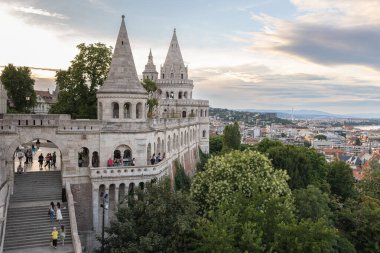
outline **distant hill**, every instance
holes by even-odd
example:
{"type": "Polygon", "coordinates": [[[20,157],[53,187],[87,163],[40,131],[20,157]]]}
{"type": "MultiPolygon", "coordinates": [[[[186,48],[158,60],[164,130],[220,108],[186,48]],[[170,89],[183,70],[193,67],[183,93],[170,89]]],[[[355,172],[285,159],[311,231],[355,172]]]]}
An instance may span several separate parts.
{"type": "Polygon", "coordinates": [[[338,114],[332,114],[327,112],[315,110],[294,110],[292,113],[292,110],[268,110],[246,109],[239,109],[239,111],[258,112],[264,113],[265,112],[272,112],[276,113],[279,118],[287,119],[291,119],[293,114],[294,119],[329,119],[338,118],[342,119],[347,118],[370,119],[380,119],[380,114],[376,113],[351,114],[346,114],[342,115],[338,114]]]}

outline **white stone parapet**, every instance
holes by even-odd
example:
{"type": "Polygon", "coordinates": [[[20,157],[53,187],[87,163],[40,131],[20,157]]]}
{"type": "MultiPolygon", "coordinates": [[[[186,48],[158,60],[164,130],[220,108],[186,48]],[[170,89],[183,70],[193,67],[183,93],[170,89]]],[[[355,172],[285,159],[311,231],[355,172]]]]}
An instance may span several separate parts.
{"type": "Polygon", "coordinates": [[[158,178],[169,175],[170,164],[168,163],[169,159],[166,159],[155,165],[135,166],[124,166],[106,167],[90,168],[91,174],[91,179],[117,178],[119,179],[123,178],[127,178],[131,179],[136,178],[142,178],[146,181],[151,179],[158,178]]]}
{"type": "Polygon", "coordinates": [[[203,106],[208,107],[209,105],[209,101],[207,100],[203,100],[185,99],[160,99],[159,101],[159,105],[162,106],[169,106],[167,105],[174,106],[203,106]]]}

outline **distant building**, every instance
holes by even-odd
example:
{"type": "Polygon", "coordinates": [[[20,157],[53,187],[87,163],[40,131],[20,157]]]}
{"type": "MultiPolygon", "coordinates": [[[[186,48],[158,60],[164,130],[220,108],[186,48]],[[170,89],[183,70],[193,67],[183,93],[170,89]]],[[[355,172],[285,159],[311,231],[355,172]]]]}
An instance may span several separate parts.
{"type": "Polygon", "coordinates": [[[48,113],[50,108],[57,100],[57,95],[55,90],[52,95],[49,91],[50,90],[45,91],[39,90],[35,90],[36,95],[37,99],[37,103],[35,107],[33,108],[33,112],[37,114],[46,114],[48,113]]]}

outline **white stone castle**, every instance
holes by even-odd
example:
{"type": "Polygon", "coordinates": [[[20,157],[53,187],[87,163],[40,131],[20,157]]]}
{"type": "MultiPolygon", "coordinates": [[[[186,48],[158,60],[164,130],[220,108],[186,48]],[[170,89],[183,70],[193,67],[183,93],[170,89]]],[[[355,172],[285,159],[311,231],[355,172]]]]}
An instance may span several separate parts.
{"type": "MultiPolygon", "coordinates": [[[[61,152],[60,166],[64,188],[68,182],[73,193],[79,230],[100,231],[100,192],[107,192],[110,197],[110,217],[119,200],[133,187],[142,186],[147,181],[165,176],[174,178],[176,161],[183,165],[187,174],[193,174],[199,157],[199,149],[208,154],[209,148],[209,134],[208,101],[193,99],[193,81],[188,78],[188,70],[184,63],[175,29],[173,34],[165,61],[160,70],[160,76],[156,70],[151,51],[142,78],[154,80],[158,87],[157,96],[159,104],[152,119],[147,116],[147,104],[148,94],[139,81],[123,16],[108,76],[103,85],[97,92],[98,120],[74,120],[68,115],[7,114],[3,110],[0,119],[0,184],[7,180],[12,190],[15,167],[14,154],[17,147],[38,140],[47,140],[55,144],[61,152]],[[160,155],[162,161],[151,165],[152,154],[160,155]],[[117,162],[114,167],[106,167],[109,159],[117,162]],[[135,166],[130,166],[134,158],[135,166]]],[[[0,100],[0,108],[5,107],[0,100]]],[[[2,197],[1,202],[6,201],[2,197]]],[[[1,95],[0,99],[6,96],[1,95]]]]}

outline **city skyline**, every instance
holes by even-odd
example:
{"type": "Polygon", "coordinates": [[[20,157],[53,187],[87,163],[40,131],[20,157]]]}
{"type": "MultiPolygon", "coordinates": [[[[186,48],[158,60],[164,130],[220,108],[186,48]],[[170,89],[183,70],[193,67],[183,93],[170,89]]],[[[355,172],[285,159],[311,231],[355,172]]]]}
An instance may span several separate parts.
{"type": "Polygon", "coordinates": [[[184,60],[189,66],[189,77],[195,81],[194,97],[210,100],[210,106],[237,109],[310,109],[342,114],[375,113],[380,100],[380,54],[376,46],[380,43],[379,17],[380,3],[374,0],[355,2],[347,0],[337,1],[322,0],[262,1],[177,1],[171,0],[159,1],[113,1],[88,0],[84,1],[13,1],[9,3],[0,0],[0,26],[4,35],[0,43],[1,66],[9,63],[44,69],[32,70],[38,87],[47,88],[54,83],[54,72],[45,69],[66,69],[77,52],[75,46],[81,42],[92,43],[101,42],[114,47],[121,17],[124,13],[138,74],[142,72],[151,47],[156,66],[163,64],[173,30],[176,29],[184,60]]]}

